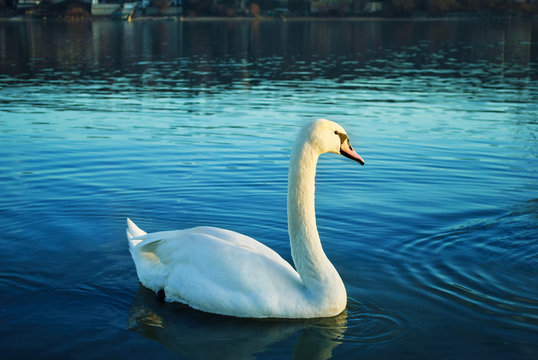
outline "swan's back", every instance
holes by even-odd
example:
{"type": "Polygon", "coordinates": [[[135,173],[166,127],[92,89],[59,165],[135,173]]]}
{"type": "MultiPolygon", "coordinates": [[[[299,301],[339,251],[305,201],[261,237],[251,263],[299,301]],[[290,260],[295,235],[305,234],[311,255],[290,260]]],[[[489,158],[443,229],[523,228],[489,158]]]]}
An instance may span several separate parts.
{"type": "Polygon", "coordinates": [[[277,314],[282,317],[297,311],[297,307],[307,307],[308,298],[305,298],[303,285],[297,272],[273,250],[250,237],[228,230],[212,227],[199,227],[183,230],[158,232],[147,234],[133,225],[128,224],[127,233],[133,235],[129,240],[130,250],[134,260],[139,278],[143,285],[155,291],[164,290],[167,301],[176,301],[184,303],[194,308],[215,313],[245,317],[273,317],[277,314]]]}

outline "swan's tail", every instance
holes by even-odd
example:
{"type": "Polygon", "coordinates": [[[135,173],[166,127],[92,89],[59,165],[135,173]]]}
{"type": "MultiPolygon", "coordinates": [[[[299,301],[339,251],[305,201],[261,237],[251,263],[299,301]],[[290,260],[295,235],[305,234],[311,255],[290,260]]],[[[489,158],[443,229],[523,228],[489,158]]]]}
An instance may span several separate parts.
{"type": "Polygon", "coordinates": [[[131,239],[148,234],[146,232],[142,230],[138,227],[128,218],[127,219],[127,225],[126,232],[127,238],[131,244],[131,245],[135,245],[139,242],[138,240],[135,244],[133,240],[131,239]]]}

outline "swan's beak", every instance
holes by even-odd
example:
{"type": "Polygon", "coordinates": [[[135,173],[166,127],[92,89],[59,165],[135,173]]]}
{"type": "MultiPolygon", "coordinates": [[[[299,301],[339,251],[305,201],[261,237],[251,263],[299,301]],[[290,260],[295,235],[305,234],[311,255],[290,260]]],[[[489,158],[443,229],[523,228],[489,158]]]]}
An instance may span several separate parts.
{"type": "Polygon", "coordinates": [[[349,141],[344,141],[341,145],[340,153],[344,156],[353,160],[364,166],[365,163],[361,156],[353,150],[353,148],[349,143],[349,141]]]}

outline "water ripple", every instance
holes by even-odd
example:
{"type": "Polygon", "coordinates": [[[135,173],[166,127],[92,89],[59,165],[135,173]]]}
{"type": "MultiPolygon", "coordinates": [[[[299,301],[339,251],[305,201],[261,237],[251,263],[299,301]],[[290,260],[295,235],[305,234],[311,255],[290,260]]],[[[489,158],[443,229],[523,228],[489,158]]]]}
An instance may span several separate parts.
{"type": "Polygon", "coordinates": [[[345,325],[346,331],[341,340],[355,345],[377,344],[394,341],[403,336],[409,329],[409,324],[405,318],[400,314],[388,312],[384,309],[382,309],[373,304],[367,304],[362,303],[352,298],[348,298],[347,315],[345,325]]]}
{"type": "Polygon", "coordinates": [[[538,330],[538,288],[528,285],[538,270],[538,243],[529,229],[536,225],[536,201],[534,200],[493,217],[472,220],[433,236],[409,241],[397,251],[403,251],[399,256],[403,259],[414,257],[413,261],[408,261],[391,271],[398,274],[401,282],[414,284],[415,290],[435,301],[441,301],[446,308],[465,313],[480,313],[487,318],[493,317],[497,322],[502,322],[528,329],[538,330]]]}

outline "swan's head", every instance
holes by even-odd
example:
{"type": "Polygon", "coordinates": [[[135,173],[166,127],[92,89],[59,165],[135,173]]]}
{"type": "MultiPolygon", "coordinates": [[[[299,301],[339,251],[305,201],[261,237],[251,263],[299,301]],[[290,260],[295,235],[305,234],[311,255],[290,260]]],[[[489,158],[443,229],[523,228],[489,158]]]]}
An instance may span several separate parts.
{"type": "Polygon", "coordinates": [[[332,121],[324,119],[319,119],[308,124],[302,129],[301,133],[302,140],[309,143],[319,154],[330,152],[343,155],[363,165],[364,165],[364,161],[358,153],[357,154],[351,145],[349,138],[344,128],[338,124],[332,121]]]}

